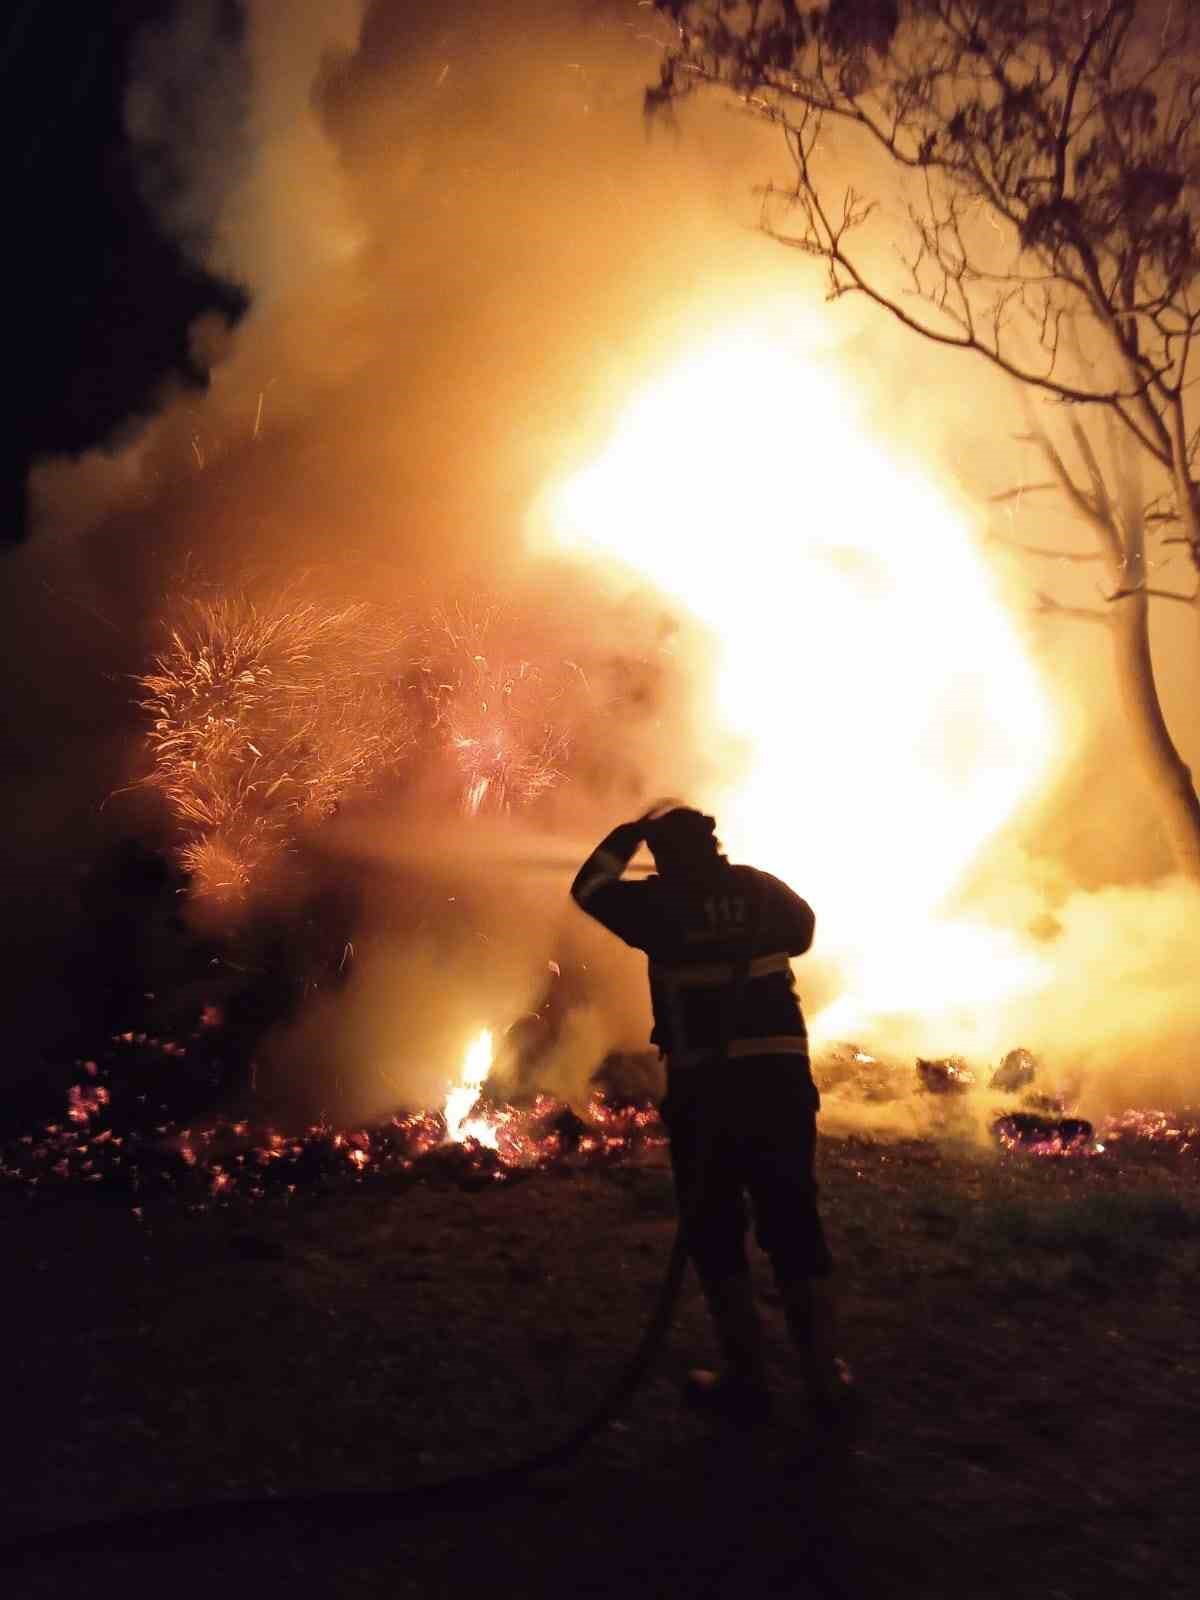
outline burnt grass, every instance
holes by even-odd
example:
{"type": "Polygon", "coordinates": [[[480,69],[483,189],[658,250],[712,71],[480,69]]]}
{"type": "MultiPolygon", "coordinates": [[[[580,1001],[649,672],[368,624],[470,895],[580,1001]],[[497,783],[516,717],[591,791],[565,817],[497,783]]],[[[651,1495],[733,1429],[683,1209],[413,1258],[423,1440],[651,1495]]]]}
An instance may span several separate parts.
{"type": "Polygon", "coordinates": [[[2,1332],[6,1394],[0,1538],[145,1508],[195,1503],[186,1548],[39,1554],[0,1575],[5,1594],[426,1596],[503,1595],[940,1595],[1077,1600],[1099,1594],[1192,1596],[1200,1583],[1195,1479],[1200,1419],[1200,1165],[1193,1155],[1132,1146],[1098,1157],[1046,1159],[945,1144],[824,1138],[819,1158],[827,1226],[839,1264],[846,1351],[862,1384],[866,1414],[844,1451],[825,1444],[809,1423],[763,1261],[756,1262],[778,1398],[776,1419],[744,1434],[710,1427],[681,1407],[677,1390],[688,1363],[713,1354],[704,1308],[689,1276],[666,1349],[630,1409],[573,1459],[500,1498],[445,1494],[356,1516],[313,1509],[248,1529],[223,1526],[219,1504],[233,1498],[416,1485],[506,1464],[553,1441],[594,1404],[621,1367],[653,1302],[674,1233],[672,1194],[662,1151],[623,1166],[538,1172],[519,1182],[463,1189],[449,1174],[402,1187],[385,1181],[204,1207],[145,1206],[71,1185],[39,1194],[0,1190],[6,1268],[2,1332]]]}

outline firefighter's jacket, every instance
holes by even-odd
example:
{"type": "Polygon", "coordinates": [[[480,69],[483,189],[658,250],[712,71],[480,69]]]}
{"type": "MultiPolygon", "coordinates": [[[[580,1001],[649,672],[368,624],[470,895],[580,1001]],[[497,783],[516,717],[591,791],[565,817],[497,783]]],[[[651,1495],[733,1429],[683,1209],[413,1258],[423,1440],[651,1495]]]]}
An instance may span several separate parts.
{"type": "Polygon", "coordinates": [[[621,875],[638,846],[637,830],[627,825],[612,832],[582,866],[570,891],[578,906],[628,944],[647,953],[654,1024],[651,1039],[675,1066],[697,1065],[720,1050],[725,1028],[729,1029],[728,1058],[771,1055],[808,1056],[806,1029],[791,970],[790,958],[805,953],[813,943],[814,915],[808,904],[777,878],[749,866],[732,865],[719,856],[705,873],[678,883],[654,875],[641,880],[622,880],[621,875]],[[739,966],[749,954],[750,964],[735,1017],[730,1015],[739,966]]]}

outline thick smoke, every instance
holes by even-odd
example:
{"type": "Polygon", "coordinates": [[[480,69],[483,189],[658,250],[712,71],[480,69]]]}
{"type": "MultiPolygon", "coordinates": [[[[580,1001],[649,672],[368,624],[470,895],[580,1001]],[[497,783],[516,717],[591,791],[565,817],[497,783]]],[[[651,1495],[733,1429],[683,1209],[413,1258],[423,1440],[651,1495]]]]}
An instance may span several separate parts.
{"type": "MultiPolygon", "coordinates": [[[[603,688],[577,733],[566,781],[516,822],[445,821],[446,795],[414,785],[380,794],[306,840],[305,870],[355,900],[347,982],[314,998],[264,1052],[269,1073],[318,1100],[364,1112],[435,1099],[472,1030],[535,1010],[566,973],[562,1033],[541,1065],[546,1081],[577,1094],[605,1048],[642,1043],[647,1021],[637,960],[585,928],[564,901],[572,864],[607,827],[661,792],[701,792],[733,755],[706,723],[703,635],[650,592],[600,586],[580,568],[525,553],[528,511],[546,484],[586,459],[639,379],[750,302],[792,296],[807,313],[822,294],[817,269],[757,235],[751,184],[787,167],[773,135],[714,104],[688,112],[679,135],[643,128],[640,100],[657,62],[656,18],[646,7],[529,0],[519,7],[251,0],[243,37],[228,38],[216,0],[183,0],[169,25],[146,37],[128,121],[166,225],[254,298],[237,330],[206,322],[192,336],[212,381],[205,396],[165,394],[159,415],[125,444],[36,472],[36,539],[12,564],[12,592],[37,598],[21,625],[26,676],[41,688],[24,747],[52,801],[29,801],[57,839],[84,834],[78,817],[141,770],[124,675],[145,670],[171,596],[203,589],[274,596],[297,584],[337,605],[369,599],[416,614],[451,605],[494,609],[496,651],[564,663],[603,688]]],[[[943,1049],[1038,1048],[1109,1102],[1192,1094],[1196,912],[1191,890],[1135,884],[1164,870],[1148,802],[1123,775],[1131,760],[1094,641],[1058,628],[1036,642],[1066,705],[1068,769],[1053,801],[1007,836],[978,873],[973,902],[1035,944],[1053,975],[1037,1011],[968,1019],[943,1049]]],[[[951,362],[848,302],[831,311],[830,336],[897,447],[982,496],[1021,479],[1020,405],[979,367],[951,362]]],[[[930,1048],[918,1024],[888,1018],[892,1047],[930,1048]]],[[[66,855],[26,820],[21,850],[66,855]]],[[[1002,578],[1015,605],[1028,604],[1028,582],[1015,565],[1002,578]]],[[[813,469],[798,438],[793,482],[813,469]]],[[[695,473],[703,464],[664,460],[663,473],[695,473]]],[[[1184,702],[1174,682],[1166,690],[1178,726],[1184,702]]]]}

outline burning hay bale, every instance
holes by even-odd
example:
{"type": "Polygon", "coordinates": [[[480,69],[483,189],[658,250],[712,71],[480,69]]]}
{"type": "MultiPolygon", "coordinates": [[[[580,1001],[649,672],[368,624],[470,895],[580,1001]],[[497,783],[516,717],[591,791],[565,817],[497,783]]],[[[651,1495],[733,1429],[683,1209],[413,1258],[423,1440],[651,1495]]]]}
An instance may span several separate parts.
{"type": "Polygon", "coordinates": [[[656,1103],[662,1099],[665,1092],[665,1068],[658,1051],[614,1051],[607,1054],[591,1077],[591,1084],[607,1104],[617,1106],[656,1103]]]}
{"type": "Polygon", "coordinates": [[[908,1081],[895,1062],[886,1061],[853,1043],[840,1043],[822,1049],[813,1060],[813,1075],[821,1093],[837,1092],[848,1100],[878,1104],[892,1102],[902,1098],[908,1091],[908,1081]]]}
{"type": "Polygon", "coordinates": [[[976,1085],[976,1075],[961,1056],[953,1056],[939,1059],[916,1059],[916,1071],[921,1087],[930,1093],[945,1095],[965,1093],[976,1085]]]}
{"type": "Polygon", "coordinates": [[[185,601],[153,668],[138,680],[146,697],[139,703],[152,722],[147,736],[154,764],[146,782],[163,793],[184,839],[178,855],[201,898],[241,900],[264,865],[285,847],[302,823],[330,816],[348,791],[371,784],[405,757],[415,740],[413,717],[397,681],[402,636],[377,609],[361,603],[334,609],[285,594],[260,604],[245,596],[185,601]]]}
{"type": "Polygon", "coordinates": [[[1014,1092],[1024,1088],[1034,1081],[1038,1071],[1038,1063],[1032,1053],[1021,1047],[1007,1053],[989,1080],[989,1088],[1006,1092],[1014,1092]]]}

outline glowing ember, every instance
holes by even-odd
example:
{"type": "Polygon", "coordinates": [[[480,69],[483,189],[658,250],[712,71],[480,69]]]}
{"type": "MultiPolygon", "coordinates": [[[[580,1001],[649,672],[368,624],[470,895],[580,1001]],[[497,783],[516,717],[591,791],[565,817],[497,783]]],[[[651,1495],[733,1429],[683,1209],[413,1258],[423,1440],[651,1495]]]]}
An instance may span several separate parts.
{"type": "Polygon", "coordinates": [[[93,1117],[99,1114],[110,1098],[108,1090],[104,1086],[88,1087],[81,1085],[74,1085],[69,1088],[67,1115],[72,1122],[82,1124],[86,1123],[93,1117]]]}
{"type": "Polygon", "coordinates": [[[632,569],[682,606],[712,634],[716,714],[743,754],[738,778],[710,796],[731,854],[780,872],[819,907],[822,951],[836,958],[844,995],[815,1028],[823,1037],[843,1036],[858,1020],[893,1012],[936,1018],[964,1005],[1030,990],[1042,976],[1039,960],[997,929],[945,919],[938,910],[990,837],[1047,776],[1055,732],[1044,693],[971,537],[965,514],[926,478],[873,442],[844,385],[785,334],[746,325],[706,347],[636,395],[600,457],[548,495],[546,516],[553,541],[600,560],[615,575],[632,569]]]}
{"type": "Polygon", "coordinates": [[[1175,1115],[1158,1109],[1132,1109],[1106,1119],[1102,1131],[1104,1142],[1097,1147],[1103,1149],[1123,1140],[1130,1143],[1147,1142],[1170,1145],[1181,1154],[1200,1147],[1200,1108],[1186,1108],[1175,1115]]]}
{"type": "Polygon", "coordinates": [[[1017,1112],[1001,1116],[993,1125],[993,1135],[1003,1149],[1038,1156],[1093,1155],[1102,1154],[1106,1146],[1096,1140],[1092,1124],[1084,1119],[1070,1117],[1050,1118],[1030,1113],[1017,1112]]]}
{"type": "Polygon", "coordinates": [[[460,1143],[469,1138],[493,1150],[499,1146],[496,1128],[486,1118],[470,1116],[492,1064],[494,1049],[492,1030],[484,1028],[477,1034],[464,1055],[459,1083],[450,1090],[443,1107],[447,1142],[460,1143]]]}

